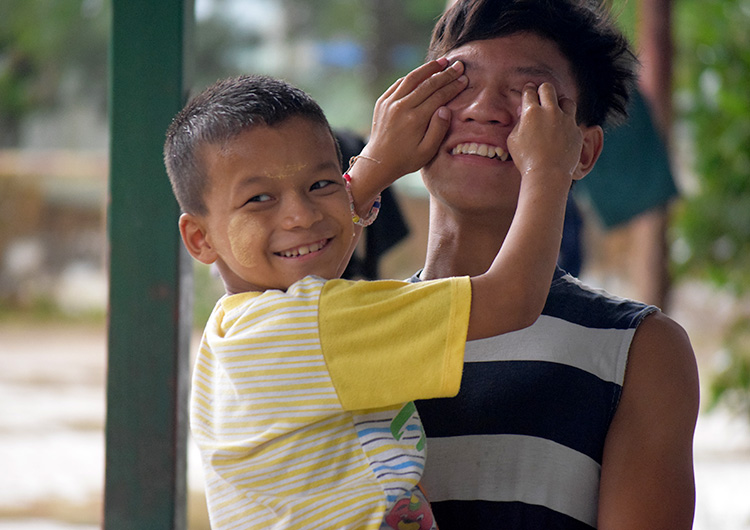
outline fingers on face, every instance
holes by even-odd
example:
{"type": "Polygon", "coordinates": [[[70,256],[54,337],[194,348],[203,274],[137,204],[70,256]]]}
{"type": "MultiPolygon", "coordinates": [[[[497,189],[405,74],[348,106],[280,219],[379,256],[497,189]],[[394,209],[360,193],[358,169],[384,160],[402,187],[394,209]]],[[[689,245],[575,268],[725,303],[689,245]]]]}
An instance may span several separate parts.
{"type": "Polygon", "coordinates": [[[447,103],[457,96],[468,84],[468,80],[466,76],[462,74],[464,66],[459,63],[455,63],[460,66],[449,74],[448,71],[454,69],[452,67],[443,72],[435,75],[415,90],[414,96],[415,100],[414,105],[417,106],[427,103],[426,107],[433,109],[443,105],[447,103]]]}
{"type": "Polygon", "coordinates": [[[538,89],[539,98],[542,105],[548,107],[553,106],[557,106],[558,102],[558,99],[555,87],[551,83],[545,82],[540,85],[538,89]]]}
{"type": "Polygon", "coordinates": [[[409,74],[396,92],[396,97],[410,99],[410,106],[416,107],[437,94],[437,99],[442,99],[443,103],[451,99],[466,86],[466,78],[462,75],[464,70],[463,62],[457,61],[447,67],[447,59],[432,61],[409,74]],[[409,77],[420,72],[413,77],[409,77]]]}
{"type": "Polygon", "coordinates": [[[392,85],[386,93],[390,92],[395,94],[396,98],[402,98],[410,93],[433,75],[444,70],[448,63],[447,59],[443,57],[442,58],[428,62],[415,69],[392,85]],[[399,86],[394,88],[397,82],[399,86]]]}
{"type": "Polygon", "coordinates": [[[547,108],[554,108],[557,106],[567,115],[571,115],[575,116],[576,112],[576,103],[571,99],[564,96],[558,98],[555,87],[551,83],[545,82],[537,88],[534,84],[530,83],[525,86],[523,92],[525,105],[533,105],[537,104],[547,108]]]}
{"type": "Polygon", "coordinates": [[[522,108],[527,109],[531,107],[538,106],[540,105],[539,93],[536,86],[532,83],[527,83],[524,87],[522,93],[522,108]]]}
{"type": "Polygon", "coordinates": [[[434,151],[439,145],[446,133],[449,125],[450,111],[444,108],[433,113],[424,136],[420,144],[425,146],[434,151]],[[445,111],[441,117],[441,110],[445,111]]]}

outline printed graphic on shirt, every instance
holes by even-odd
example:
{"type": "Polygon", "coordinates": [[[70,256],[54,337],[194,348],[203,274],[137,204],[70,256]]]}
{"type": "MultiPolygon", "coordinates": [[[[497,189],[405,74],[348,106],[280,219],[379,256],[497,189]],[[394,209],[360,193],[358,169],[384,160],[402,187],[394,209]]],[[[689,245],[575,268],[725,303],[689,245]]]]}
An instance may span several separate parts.
{"type": "MultiPolygon", "coordinates": [[[[408,402],[396,416],[391,423],[390,428],[392,434],[397,441],[401,440],[402,437],[406,431],[407,425],[416,413],[416,407],[414,402],[408,402]]],[[[421,436],[414,447],[419,451],[423,451],[425,446],[426,437],[421,422],[417,421],[417,425],[421,433],[421,436]]]]}
{"type": "Polygon", "coordinates": [[[417,488],[414,492],[410,497],[400,499],[385,518],[386,529],[391,530],[433,530],[434,518],[429,504],[417,488]]]}
{"type": "Polygon", "coordinates": [[[403,406],[381,410],[376,412],[354,415],[355,426],[360,443],[366,455],[372,472],[383,487],[389,505],[403,497],[410,498],[412,491],[421,478],[425,460],[425,435],[414,404],[410,402],[403,406]]]}

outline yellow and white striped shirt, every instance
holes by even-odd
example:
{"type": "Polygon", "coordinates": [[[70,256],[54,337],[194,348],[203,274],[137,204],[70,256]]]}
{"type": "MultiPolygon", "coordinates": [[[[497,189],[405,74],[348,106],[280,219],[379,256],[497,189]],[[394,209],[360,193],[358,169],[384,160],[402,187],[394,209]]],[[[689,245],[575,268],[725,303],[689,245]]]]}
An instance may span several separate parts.
{"type": "MultiPolygon", "coordinates": [[[[306,277],[284,291],[253,292],[223,297],[217,304],[207,325],[194,370],[191,403],[191,429],[203,457],[211,522],[213,530],[252,529],[387,528],[396,502],[409,499],[421,477],[425,457],[424,434],[411,400],[455,395],[459,389],[470,303],[470,284],[467,277],[413,284],[393,281],[357,282],[306,277]]],[[[412,503],[412,511],[424,509],[412,503]]]]}

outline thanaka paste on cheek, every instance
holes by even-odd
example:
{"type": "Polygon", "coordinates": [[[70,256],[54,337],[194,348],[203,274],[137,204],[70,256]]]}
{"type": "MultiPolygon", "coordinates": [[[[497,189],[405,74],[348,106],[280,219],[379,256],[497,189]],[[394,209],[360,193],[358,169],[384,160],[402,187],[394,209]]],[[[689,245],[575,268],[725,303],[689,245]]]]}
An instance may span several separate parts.
{"type": "Polygon", "coordinates": [[[251,233],[259,233],[259,227],[257,221],[239,216],[231,220],[227,230],[230,246],[235,259],[243,266],[249,268],[255,266],[255,259],[253,253],[251,233]]]}

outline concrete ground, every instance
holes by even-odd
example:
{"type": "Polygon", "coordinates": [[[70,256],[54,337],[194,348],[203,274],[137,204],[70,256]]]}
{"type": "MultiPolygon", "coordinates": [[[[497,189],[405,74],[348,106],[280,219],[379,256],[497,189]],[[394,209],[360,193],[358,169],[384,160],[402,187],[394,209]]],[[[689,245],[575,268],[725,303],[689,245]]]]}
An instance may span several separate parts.
{"type": "MultiPolygon", "coordinates": [[[[106,338],[103,326],[16,323],[0,322],[0,476],[0,530],[92,530],[100,527],[104,468],[104,440],[106,353],[106,338]]],[[[698,497],[695,524],[697,530],[750,530],[750,421],[721,409],[701,413],[695,438],[695,460],[698,497]]],[[[732,313],[731,302],[696,287],[680,290],[675,297],[675,318],[684,325],[693,339],[704,384],[713,366],[720,327],[705,316],[721,319],[732,313]]],[[[189,521],[191,530],[207,529],[200,471],[195,452],[191,450],[189,459],[190,499],[189,521]]]]}

